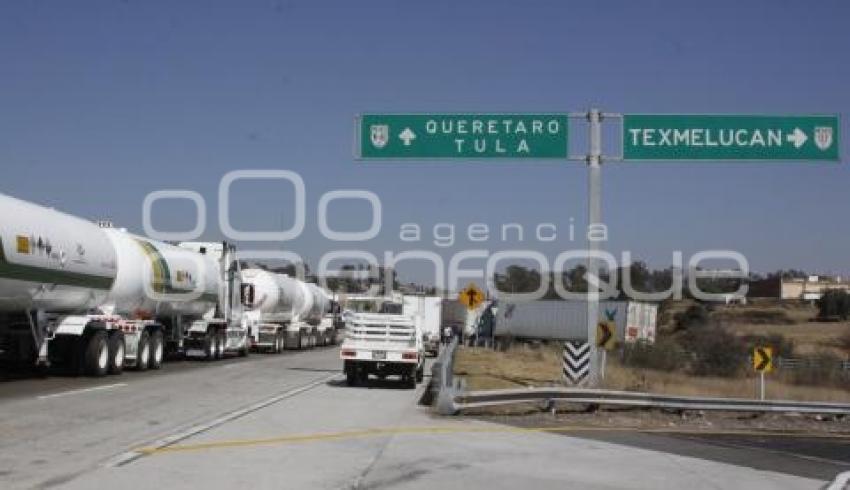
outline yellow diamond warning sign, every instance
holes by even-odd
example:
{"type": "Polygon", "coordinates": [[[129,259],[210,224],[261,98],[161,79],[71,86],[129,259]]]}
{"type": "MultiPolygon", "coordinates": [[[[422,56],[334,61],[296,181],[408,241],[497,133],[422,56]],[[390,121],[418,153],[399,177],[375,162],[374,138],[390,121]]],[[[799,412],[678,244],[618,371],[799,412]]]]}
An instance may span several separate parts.
{"type": "Polygon", "coordinates": [[[467,287],[460,291],[458,295],[458,300],[470,310],[477,308],[485,300],[484,294],[474,283],[470,283],[467,287]]]}

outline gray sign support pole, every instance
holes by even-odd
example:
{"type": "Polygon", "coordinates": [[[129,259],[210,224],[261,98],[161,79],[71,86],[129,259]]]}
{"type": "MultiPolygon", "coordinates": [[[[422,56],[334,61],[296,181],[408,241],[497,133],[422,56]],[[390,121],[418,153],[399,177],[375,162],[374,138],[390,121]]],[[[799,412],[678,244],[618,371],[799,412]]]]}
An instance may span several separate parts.
{"type": "MultiPolygon", "coordinates": [[[[598,385],[601,371],[596,339],[596,328],[599,316],[599,261],[596,255],[600,249],[600,244],[588,229],[588,257],[587,276],[588,280],[587,323],[587,337],[590,347],[590,370],[588,380],[589,387],[598,385]]],[[[601,123],[602,115],[598,109],[591,109],[587,115],[589,123],[589,151],[587,155],[587,162],[589,170],[588,187],[588,227],[602,224],[601,194],[601,166],[602,162],[601,145],[601,123]]]]}

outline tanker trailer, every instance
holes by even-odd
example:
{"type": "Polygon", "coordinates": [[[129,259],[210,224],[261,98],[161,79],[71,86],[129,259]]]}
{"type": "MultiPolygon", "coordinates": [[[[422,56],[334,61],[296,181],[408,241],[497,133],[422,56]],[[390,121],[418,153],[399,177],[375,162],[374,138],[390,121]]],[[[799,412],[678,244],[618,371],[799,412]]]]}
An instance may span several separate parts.
{"type": "Polygon", "coordinates": [[[245,316],[252,345],[255,350],[263,350],[273,353],[281,353],[285,346],[285,325],[291,321],[293,303],[300,301],[296,296],[302,292],[292,282],[284,280],[286,276],[261,269],[253,268],[247,268],[241,271],[242,285],[242,302],[245,306],[245,316]]]}
{"type": "Polygon", "coordinates": [[[314,306],[309,315],[308,323],[315,326],[316,330],[316,345],[323,346],[335,344],[335,333],[334,316],[332,310],[333,303],[329,292],[317,285],[312,283],[307,283],[309,288],[314,297],[314,306]]]}
{"type": "Polygon", "coordinates": [[[126,363],[142,370],[149,368],[158,369],[166,353],[179,354],[193,357],[201,356],[209,360],[222,358],[226,352],[236,352],[242,355],[247,355],[248,345],[239,302],[239,285],[238,262],[233,260],[234,250],[229,244],[189,242],[175,246],[137,236],[120,229],[107,228],[103,230],[111,240],[117,257],[118,273],[106,302],[100,308],[107,316],[119,318],[118,323],[124,334],[126,363]]]}
{"type": "Polygon", "coordinates": [[[117,257],[110,240],[98,226],[88,221],[45,207],[0,194],[0,358],[8,362],[32,364],[39,367],[46,367],[52,363],[67,364],[81,368],[88,374],[99,375],[109,372],[120,372],[123,366],[124,340],[121,330],[107,318],[89,314],[105,301],[117,275],[117,257]]]}
{"type": "Polygon", "coordinates": [[[210,243],[211,256],[207,256],[188,243],[188,249],[175,247],[139,237],[103,224],[98,226],[87,221],[37,205],[0,195],[0,300],[0,356],[17,361],[32,361],[35,365],[66,364],[92,375],[120,372],[127,363],[141,369],[161,367],[165,342],[184,352],[194,346],[209,358],[220,357],[228,346],[245,353],[244,332],[239,338],[240,318],[233,302],[234,281],[238,281],[238,265],[231,262],[232,247],[210,243]]]}
{"type": "MultiPolygon", "coordinates": [[[[329,295],[322,289],[314,284],[296,280],[305,300],[300,308],[295,310],[292,321],[287,325],[287,348],[310,348],[325,343],[322,337],[325,331],[320,331],[325,314],[329,311],[330,303],[329,295]]],[[[324,323],[325,328],[333,322],[324,323]]]]}
{"type": "Polygon", "coordinates": [[[314,346],[318,341],[318,328],[328,307],[328,296],[314,285],[290,277],[286,275],[255,268],[242,270],[243,292],[242,296],[246,307],[246,314],[250,327],[253,343],[256,348],[279,352],[281,346],[278,342],[283,341],[282,347],[286,349],[302,349],[314,346]]]}

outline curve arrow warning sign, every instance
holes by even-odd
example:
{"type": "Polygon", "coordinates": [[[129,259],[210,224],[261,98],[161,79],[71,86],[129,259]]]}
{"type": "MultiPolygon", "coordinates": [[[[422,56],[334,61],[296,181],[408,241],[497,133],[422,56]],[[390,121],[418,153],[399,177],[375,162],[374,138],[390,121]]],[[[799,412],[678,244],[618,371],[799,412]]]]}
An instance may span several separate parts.
{"type": "Polygon", "coordinates": [[[614,346],[615,342],[616,324],[612,321],[605,321],[603,322],[599,322],[597,326],[597,335],[596,339],[597,343],[597,347],[607,350],[611,350],[614,346]]]}
{"type": "Polygon", "coordinates": [[[758,372],[770,373],[773,369],[773,350],[771,347],[763,346],[759,346],[754,349],[753,356],[753,368],[758,372]]]}

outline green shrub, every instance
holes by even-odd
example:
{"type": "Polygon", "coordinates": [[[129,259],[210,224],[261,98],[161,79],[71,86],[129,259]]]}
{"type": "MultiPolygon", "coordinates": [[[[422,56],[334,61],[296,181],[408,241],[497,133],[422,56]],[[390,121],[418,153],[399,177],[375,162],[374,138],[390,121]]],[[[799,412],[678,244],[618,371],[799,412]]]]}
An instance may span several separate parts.
{"type": "Polygon", "coordinates": [[[687,331],[682,340],[682,345],[692,356],[690,367],[690,372],[695,375],[704,376],[717,376],[730,377],[739,374],[745,366],[747,358],[747,347],[744,341],[716,325],[706,325],[701,328],[693,328],[687,331]]]}
{"type": "Polygon", "coordinates": [[[674,319],[676,331],[686,330],[693,327],[698,327],[707,325],[709,322],[709,312],[702,304],[696,304],[690,306],[688,309],[675,315],[674,319]]]}
{"type": "Polygon", "coordinates": [[[682,351],[678,344],[668,339],[660,339],[654,344],[641,343],[631,344],[626,344],[623,348],[623,364],[627,366],[642,368],[670,371],[682,369],[684,356],[682,351]]]}
{"type": "Polygon", "coordinates": [[[817,304],[819,311],[818,318],[822,320],[847,320],[850,315],[850,294],[843,290],[833,289],[829,289],[823,293],[817,304]]]}

